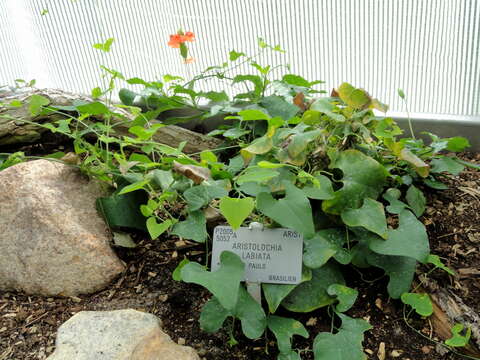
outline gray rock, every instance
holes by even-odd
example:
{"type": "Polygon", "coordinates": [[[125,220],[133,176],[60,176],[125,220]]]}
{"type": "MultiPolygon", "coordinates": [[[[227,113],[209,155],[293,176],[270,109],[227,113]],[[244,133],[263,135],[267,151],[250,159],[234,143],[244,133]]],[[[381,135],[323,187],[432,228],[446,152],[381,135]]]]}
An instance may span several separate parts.
{"type": "Polygon", "coordinates": [[[28,294],[37,294],[49,296],[56,295],[70,296],[97,291],[103,288],[115,277],[124,270],[124,266],[109,246],[109,233],[104,221],[97,212],[95,206],[96,197],[106,195],[99,183],[91,182],[76,169],[60,163],[46,160],[37,160],[16,165],[0,172],[0,192],[2,196],[0,210],[0,289],[22,291],[28,294]]]}
{"type": "Polygon", "coordinates": [[[161,322],[155,315],[130,309],[100,312],[90,311],[79,312],[59,327],[56,342],[56,351],[46,360],[199,360],[198,356],[192,348],[179,345],[172,341],[168,335],[161,330],[161,322]]]}

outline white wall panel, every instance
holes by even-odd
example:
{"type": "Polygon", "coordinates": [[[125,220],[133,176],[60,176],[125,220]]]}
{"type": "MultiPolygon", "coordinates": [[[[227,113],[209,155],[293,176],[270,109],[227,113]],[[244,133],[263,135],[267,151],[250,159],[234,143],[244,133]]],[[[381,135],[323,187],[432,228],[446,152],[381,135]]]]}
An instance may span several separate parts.
{"type": "MultiPolygon", "coordinates": [[[[452,114],[474,116],[480,115],[480,1],[472,0],[182,0],[0,0],[0,84],[11,82],[15,78],[36,78],[38,86],[53,87],[88,93],[90,89],[101,84],[99,65],[104,64],[122,72],[128,77],[137,76],[152,80],[164,73],[179,74],[187,77],[210,65],[225,62],[229,50],[234,49],[252,54],[257,51],[256,39],[259,35],[272,44],[280,44],[287,50],[286,54],[268,53],[259,57],[259,62],[273,64],[290,63],[293,71],[311,80],[320,79],[327,81],[324,88],[328,90],[345,80],[368,90],[373,95],[390,104],[393,111],[404,111],[396,89],[404,89],[412,112],[431,114],[452,114]],[[167,46],[168,35],[181,28],[195,32],[198,40],[191,45],[192,55],[198,60],[189,66],[182,64],[177,51],[167,46]],[[103,41],[109,37],[116,38],[110,54],[102,54],[90,47],[93,43],[103,41]],[[48,9],[48,14],[40,16],[42,9],[48,9]]],[[[209,86],[217,87],[221,85],[210,82],[209,86]]]]}

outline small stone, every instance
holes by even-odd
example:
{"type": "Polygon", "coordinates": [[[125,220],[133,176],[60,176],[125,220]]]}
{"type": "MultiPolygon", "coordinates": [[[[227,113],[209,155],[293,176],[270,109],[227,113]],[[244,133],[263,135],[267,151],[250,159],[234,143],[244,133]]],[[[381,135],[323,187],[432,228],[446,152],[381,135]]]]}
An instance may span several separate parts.
{"type": "Polygon", "coordinates": [[[429,346],[423,346],[421,349],[424,354],[429,354],[433,348],[429,346]]]}
{"type": "Polygon", "coordinates": [[[386,353],[385,344],[384,342],[381,342],[378,349],[377,354],[379,360],[385,360],[386,353]]]}
{"type": "Polygon", "coordinates": [[[364,351],[370,355],[373,355],[374,353],[375,352],[370,349],[366,348],[364,351]]]}
{"type": "Polygon", "coordinates": [[[181,345],[185,345],[186,341],[185,338],[179,337],[177,341],[178,344],[181,345]]]}
{"type": "Polygon", "coordinates": [[[378,309],[383,310],[382,300],[379,298],[378,297],[375,301],[375,304],[378,309]]]}
{"type": "Polygon", "coordinates": [[[311,317],[311,319],[310,317],[306,323],[306,326],[315,326],[317,323],[317,318],[313,317],[311,317]]]}
{"type": "Polygon", "coordinates": [[[78,303],[79,303],[83,300],[80,298],[75,296],[71,296],[70,298],[73,302],[78,303]]]}
{"type": "Polygon", "coordinates": [[[127,310],[105,311],[83,311],[78,313],[61,325],[58,331],[55,351],[47,360],[113,360],[200,360],[193,348],[177,345],[161,328],[161,321],[154,315],[129,309],[127,310]]]}
{"type": "Polygon", "coordinates": [[[403,352],[404,351],[398,350],[392,350],[390,354],[393,358],[396,358],[401,356],[403,352]]]}

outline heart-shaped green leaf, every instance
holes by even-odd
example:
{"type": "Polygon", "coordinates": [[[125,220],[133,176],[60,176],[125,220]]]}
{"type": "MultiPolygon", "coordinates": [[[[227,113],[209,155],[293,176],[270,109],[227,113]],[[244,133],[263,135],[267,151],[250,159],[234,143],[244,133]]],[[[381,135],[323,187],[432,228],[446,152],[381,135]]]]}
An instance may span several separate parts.
{"type": "Polygon", "coordinates": [[[261,100],[260,104],[265,108],[272,117],[281,117],[282,119],[287,121],[293,117],[299,112],[299,108],[291,103],[286,101],[283,97],[276,95],[272,95],[265,97],[261,100]]]}
{"type": "Polygon", "coordinates": [[[266,316],[264,311],[260,304],[247,292],[243,286],[240,286],[238,302],[233,314],[241,320],[242,330],[246,337],[250,339],[256,339],[262,335],[266,327],[266,316]]]}
{"type": "Polygon", "coordinates": [[[368,197],[375,200],[381,192],[386,182],[387,171],[382,165],[372,158],[357,150],[347,150],[340,153],[339,157],[329,166],[332,168],[337,168],[343,171],[343,187],[334,193],[333,199],[323,201],[322,205],[322,209],[327,213],[339,215],[346,209],[357,209],[362,205],[363,199],[368,197]]]}
{"type": "Polygon", "coordinates": [[[301,233],[306,237],[314,236],[314,228],[311,205],[308,199],[302,191],[294,185],[286,181],[283,182],[286,191],[286,195],[283,199],[277,200],[269,193],[261,192],[257,198],[257,209],[265,215],[269,217],[284,227],[293,229],[301,233]]]}
{"type": "Polygon", "coordinates": [[[389,213],[393,214],[397,214],[401,213],[404,209],[408,207],[405,203],[399,200],[400,196],[401,196],[401,192],[399,189],[395,188],[389,188],[383,195],[382,197],[389,202],[390,205],[386,207],[386,209],[389,213]]]}
{"type": "Polygon", "coordinates": [[[199,321],[201,329],[205,331],[210,333],[217,332],[222,326],[224,322],[229,316],[233,316],[233,312],[225,309],[220,303],[216,297],[212,297],[202,308],[199,321]]]}
{"type": "Polygon", "coordinates": [[[323,266],[332,257],[342,264],[350,263],[351,257],[347,250],[342,247],[346,241],[346,234],[344,230],[337,229],[333,229],[326,229],[318,231],[312,238],[304,238],[304,248],[303,263],[308,267],[313,269],[323,266]]]}
{"type": "Polygon", "coordinates": [[[171,171],[167,171],[157,169],[153,171],[153,182],[158,186],[164,191],[165,191],[173,184],[174,180],[173,176],[171,171]]]}
{"type": "Polygon", "coordinates": [[[298,321],[293,319],[270,315],[267,320],[267,325],[269,329],[273,332],[277,340],[278,348],[281,353],[289,353],[292,351],[291,346],[292,339],[294,335],[298,335],[308,339],[309,334],[303,325],[298,321]]]}
{"type": "Polygon", "coordinates": [[[29,99],[29,106],[30,114],[33,116],[39,115],[42,111],[42,107],[47,105],[51,102],[50,101],[49,99],[45,97],[40,95],[34,94],[29,99]]]}
{"type": "Polygon", "coordinates": [[[312,104],[310,108],[311,110],[315,110],[320,112],[323,113],[328,116],[332,119],[338,122],[343,122],[345,121],[345,117],[340,113],[339,112],[339,108],[332,104],[329,100],[324,98],[321,98],[312,103],[312,104]]]}
{"type": "Polygon", "coordinates": [[[334,198],[334,192],[332,184],[329,178],[323,175],[318,175],[314,177],[318,180],[318,187],[314,184],[308,185],[302,189],[308,198],[320,200],[326,200],[334,198]]]}
{"type": "Polygon", "coordinates": [[[410,207],[418,218],[421,216],[425,210],[426,200],[421,190],[420,190],[413,185],[411,185],[408,190],[406,195],[406,199],[410,207]]]}
{"type": "Polygon", "coordinates": [[[312,270],[312,280],[299,284],[282,302],[282,306],[286,308],[287,310],[295,312],[309,312],[321,307],[329,305],[333,303],[335,299],[327,294],[327,288],[334,283],[343,284],[344,280],[340,270],[334,264],[328,263],[320,268],[312,270]]]}
{"type": "Polygon", "coordinates": [[[205,185],[201,184],[190,188],[185,191],[183,195],[189,207],[189,210],[192,211],[198,210],[208,204],[214,199],[223,197],[227,195],[228,191],[224,188],[220,186],[216,185],[205,185]]]}
{"type": "Polygon", "coordinates": [[[452,337],[446,340],[445,339],[445,344],[449,346],[456,347],[463,347],[467,345],[470,339],[471,335],[471,328],[467,329],[464,335],[462,334],[464,327],[464,325],[460,323],[456,323],[451,329],[452,337]]]}
{"type": "Polygon", "coordinates": [[[249,197],[240,199],[236,198],[224,197],[220,199],[219,209],[221,213],[226,219],[230,225],[234,230],[238,229],[246,218],[250,215],[254,208],[254,199],[249,197]]]}
{"type": "Polygon", "coordinates": [[[383,238],[387,238],[387,224],[383,206],[381,203],[369,198],[365,198],[364,202],[361,208],[357,209],[347,209],[341,213],[341,218],[345,224],[351,227],[362,227],[381,236],[383,238]]]}
{"type": "Polygon", "coordinates": [[[275,170],[267,168],[260,168],[250,167],[245,173],[239,176],[237,180],[237,184],[241,185],[248,182],[255,182],[259,183],[267,181],[281,174],[275,170]]]}
{"type": "Polygon", "coordinates": [[[411,257],[425,264],[430,251],[428,237],[425,227],[409,210],[403,210],[399,216],[399,225],[397,229],[393,230],[388,230],[388,240],[374,239],[370,242],[370,249],[379,254],[411,257]]]}
{"type": "Polygon", "coordinates": [[[210,272],[204,269],[204,267],[197,263],[189,263],[185,265],[181,271],[182,280],[188,283],[193,283],[201,285],[208,289],[218,300],[223,307],[228,310],[233,310],[237,302],[240,281],[243,280],[245,264],[241,260],[239,256],[229,251],[224,251],[220,256],[220,266],[218,270],[214,272],[210,272]]]}
{"type": "MultiPolygon", "coordinates": [[[[282,301],[289,293],[299,285],[281,284],[274,284],[262,283],[262,287],[265,298],[268,304],[270,314],[271,313],[275,313],[278,307],[282,301]]],[[[311,268],[303,267],[302,270],[302,274],[301,283],[311,280],[312,276],[311,268]]]]}
{"type": "Polygon", "coordinates": [[[206,240],[207,236],[206,225],[206,220],[205,216],[203,212],[199,210],[190,212],[186,220],[180,222],[175,225],[171,233],[185,239],[192,240],[202,243],[206,240]]]}
{"type": "Polygon", "coordinates": [[[263,112],[263,111],[255,109],[246,109],[248,110],[243,110],[238,113],[242,118],[243,121],[268,120],[269,120],[270,116],[263,112]]]}
{"type": "Polygon", "coordinates": [[[224,308],[217,297],[214,297],[207,302],[203,308],[200,317],[200,325],[202,329],[208,332],[215,332],[220,328],[227,317],[232,316],[240,319],[242,327],[242,330],[246,337],[250,339],[256,339],[262,335],[266,327],[266,316],[260,304],[255,301],[243,286],[238,286],[238,299],[234,308],[230,310],[224,308]]]}
{"type": "Polygon", "coordinates": [[[453,159],[445,156],[446,157],[436,158],[431,161],[432,170],[431,168],[431,173],[439,173],[446,172],[456,176],[457,175],[464,169],[464,166],[453,159]]]}
{"type": "Polygon", "coordinates": [[[156,218],[152,216],[147,219],[146,223],[147,229],[150,235],[152,240],[157,238],[175,223],[175,221],[171,219],[166,220],[160,223],[157,223],[156,218]]]}
{"type": "Polygon", "coordinates": [[[328,287],[327,292],[330,296],[336,296],[339,302],[336,306],[336,310],[339,312],[343,312],[347,311],[352,307],[356,300],[358,295],[358,291],[341,284],[333,284],[328,287]]]}
{"type": "Polygon", "coordinates": [[[401,295],[401,299],[403,303],[411,306],[419,315],[424,316],[428,316],[432,315],[433,311],[433,306],[429,296],[425,293],[421,294],[415,293],[405,293],[401,295]]]}
{"type": "Polygon", "coordinates": [[[76,106],[76,109],[82,114],[87,114],[95,116],[96,115],[100,115],[109,113],[109,111],[108,107],[104,104],[100,102],[90,102],[92,103],[87,103],[79,105],[76,106]]]}
{"type": "Polygon", "coordinates": [[[445,265],[441,260],[439,256],[430,254],[427,259],[427,262],[434,265],[437,268],[439,268],[443,270],[454,277],[456,275],[455,271],[454,271],[445,265]]]}
{"type": "Polygon", "coordinates": [[[456,136],[458,137],[454,137],[448,138],[447,149],[448,150],[454,152],[458,152],[462,151],[466,148],[471,146],[467,138],[456,136]]]}
{"type": "Polygon", "coordinates": [[[335,334],[323,332],[317,335],[314,341],[313,347],[315,360],[365,360],[368,358],[363,351],[362,345],[363,337],[363,333],[371,328],[371,325],[362,319],[354,319],[342,314],[338,314],[342,321],[342,325],[338,332],[335,334]]]}
{"type": "Polygon", "coordinates": [[[390,297],[397,300],[404,293],[409,291],[414,277],[417,262],[414,258],[402,256],[393,256],[376,254],[367,249],[368,253],[366,258],[368,263],[373,266],[381,268],[385,271],[386,275],[389,276],[389,282],[387,286],[387,290],[390,297]]]}

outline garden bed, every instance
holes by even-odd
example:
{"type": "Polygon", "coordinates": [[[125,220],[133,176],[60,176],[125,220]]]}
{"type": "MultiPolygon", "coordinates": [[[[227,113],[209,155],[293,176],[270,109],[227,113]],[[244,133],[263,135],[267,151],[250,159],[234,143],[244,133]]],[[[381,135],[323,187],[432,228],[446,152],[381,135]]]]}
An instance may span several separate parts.
{"type": "MultiPolygon", "coordinates": [[[[44,359],[53,352],[56,333],[59,326],[77,312],[84,310],[108,310],[132,308],[157,315],[163,322],[163,329],[176,341],[194,347],[203,359],[276,359],[278,351],[272,335],[253,341],[242,336],[238,328],[235,337],[240,343],[232,347],[228,345],[229,335],[225,327],[217,333],[209,334],[200,329],[198,320],[201,308],[210,297],[209,292],[200,286],[173,281],[172,272],[183,258],[188,257],[191,261],[205,262],[205,248],[203,244],[182,241],[175,237],[152,241],[144,234],[138,233],[134,236],[139,244],[134,250],[117,249],[119,256],[128,264],[126,272],[105,290],[95,294],[69,298],[45,298],[14,293],[4,293],[0,295],[0,360],[15,359],[44,359]]],[[[432,253],[440,256],[445,264],[457,272],[455,278],[441,271],[434,271],[431,275],[440,285],[457,295],[476,312],[480,311],[480,173],[467,168],[458,176],[447,180],[450,188],[446,190],[423,189],[427,199],[427,210],[421,219],[428,231],[432,253]]],[[[440,354],[434,342],[429,339],[437,340],[431,322],[414,316],[410,325],[422,334],[415,332],[404,321],[403,304],[397,300],[390,300],[386,290],[388,277],[382,276],[384,271],[371,269],[355,271],[352,267],[350,274],[345,274],[348,286],[358,290],[360,295],[355,304],[347,313],[351,317],[368,319],[373,328],[365,334],[364,349],[370,359],[388,359],[392,358],[418,360],[436,359],[441,360],[462,358],[452,353],[440,354]],[[383,346],[386,355],[382,357],[383,346]]],[[[330,318],[323,308],[307,314],[287,313],[302,322],[311,335],[309,339],[294,338],[293,348],[306,350],[301,353],[302,359],[313,359],[311,348],[312,341],[318,332],[330,330],[330,318]]],[[[460,158],[479,163],[480,154],[463,153],[460,158]]],[[[421,264],[416,272],[420,274],[426,271],[421,264]]],[[[280,310],[279,315],[287,314],[286,310],[280,310]]]]}

